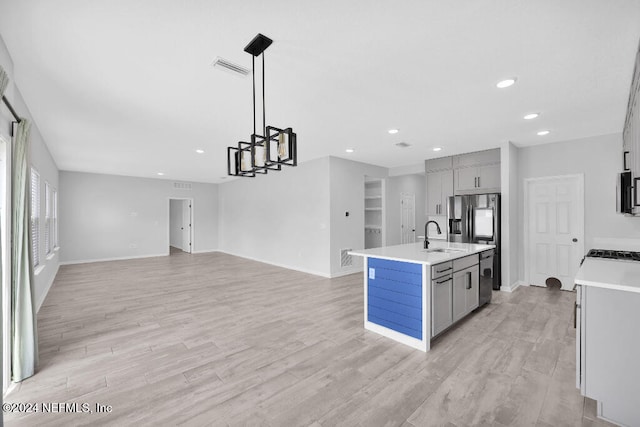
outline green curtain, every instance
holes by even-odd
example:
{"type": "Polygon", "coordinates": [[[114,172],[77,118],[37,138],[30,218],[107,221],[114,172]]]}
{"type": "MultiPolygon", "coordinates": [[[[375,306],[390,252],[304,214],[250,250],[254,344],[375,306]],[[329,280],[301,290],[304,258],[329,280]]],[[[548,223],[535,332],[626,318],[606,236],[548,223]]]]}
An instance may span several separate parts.
{"type": "Polygon", "coordinates": [[[12,380],[18,382],[33,375],[37,364],[38,356],[36,316],[33,281],[33,270],[31,261],[30,238],[30,176],[28,156],[29,146],[30,123],[23,118],[18,125],[14,140],[12,171],[12,318],[12,380]]]}

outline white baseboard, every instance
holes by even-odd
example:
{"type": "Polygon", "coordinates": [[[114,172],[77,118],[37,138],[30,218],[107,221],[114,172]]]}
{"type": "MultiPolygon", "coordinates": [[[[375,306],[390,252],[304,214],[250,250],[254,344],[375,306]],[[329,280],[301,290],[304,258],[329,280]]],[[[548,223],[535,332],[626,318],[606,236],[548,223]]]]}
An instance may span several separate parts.
{"type": "Polygon", "coordinates": [[[69,261],[60,262],[60,265],[70,265],[81,264],[102,262],[117,261],[127,260],[148,258],[169,256],[169,252],[159,254],[154,254],[134,256],[122,257],[105,258],[97,259],[81,260],[69,261]]]}
{"type": "Polygon", "coordinates": [[[55,270],[51,277],[50,281],[46,285],[45,290],[39,300],[40,301],[36,301],[36,313],[38,313],[41,307],[47,296],[49,291],[55,280],[57,273],[59,269],[60,263],[56,263],[55,268],[55,270]]]}
{"type": "Polygon", "coordinates": [[[192,254],[201,254],[208,253],[221,252],[216,249],[206,249],[202,250],[192,251],[192,254]]]}
{"type": "Polygon", "coordinates": [[[364,270],[363,267],[359,267],[361,268],[347,270],[339,272],[335,272],[330,275],[330,278],[336,278],[354,274],[359,273],[363,273],[364,270]]]}
{"type": "Polygon", "coordinates": [[[515,291],[518,287],[523,286],[529,286],[523,281],[518,280],[510,285],[511,286],[501,286],[500,291],[504,292],[508,292],[510,293],[515,291]]]}
{"type": "Polygon", "coordinates": [[[330,274],[325,273],[289,265],[278,263],[276,263],[257,258],[239,254],[228,251],[222,250],[220,248],[219,252],[238,257],[275,266],[300,272],[310,274],[327,278],[333,278],[330,274]]]}

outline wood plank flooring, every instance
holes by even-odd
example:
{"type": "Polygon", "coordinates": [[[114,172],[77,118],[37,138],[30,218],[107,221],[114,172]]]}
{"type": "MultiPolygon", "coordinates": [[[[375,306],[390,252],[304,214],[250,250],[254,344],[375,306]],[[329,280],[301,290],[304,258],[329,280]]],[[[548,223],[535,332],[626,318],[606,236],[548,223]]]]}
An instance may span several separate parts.
{"type": "Polygon", "coordinates": [[[363,329],[362,274],[330,280],[218,253],[192,255],[177,253],[166,257],[66,266],[62,267],[38,316],[40,363],[37,374],[19,385],[4,401],[11,402],[50,402],[89,403],[93,413],[56,413],[4,414],[8,426],[130,425],[399,426],[587,426],[607,424],[595,418],[595,402],[581,397],[575,387],[575,342],[572,316],[575,294],[538,288],[521,288],[512,294],[494,292],[493,302],[432,343],[432,352],[422,353],[363,329]],[[112,406],[111,413],[95,413],[95,403],[112,406]]]}

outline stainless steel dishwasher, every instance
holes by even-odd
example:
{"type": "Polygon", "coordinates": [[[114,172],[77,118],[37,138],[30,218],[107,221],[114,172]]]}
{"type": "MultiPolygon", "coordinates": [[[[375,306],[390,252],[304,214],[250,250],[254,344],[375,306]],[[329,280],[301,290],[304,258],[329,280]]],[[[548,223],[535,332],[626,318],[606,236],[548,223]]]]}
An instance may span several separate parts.
{"type": "Polygon", "coordinates": [[[492,249],[480,253],[480,269],[479,292],[479,307],[490,302],[492,297],[492,291],[495,279],[494,262],[494,250],[492,249]]]}

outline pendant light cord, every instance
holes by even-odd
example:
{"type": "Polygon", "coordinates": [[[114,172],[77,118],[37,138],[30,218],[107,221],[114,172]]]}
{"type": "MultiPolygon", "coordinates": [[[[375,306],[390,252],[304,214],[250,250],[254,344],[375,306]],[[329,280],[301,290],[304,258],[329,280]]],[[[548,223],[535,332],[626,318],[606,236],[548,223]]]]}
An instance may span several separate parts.
{"type": "Polygon", "coordinates": [[[263,135],[266,139],[267,136],[266,129],[266,117],[265,96],[265,56],[263,51],[262,56],[262,84],[263,112],[263,135]]]}
{"type": "Polygon", "coordinates": [[[256,134],[256,103],[255,72],[255,58],[252,54],[252,69],[253,91],[253,134],[256,134]]]}

